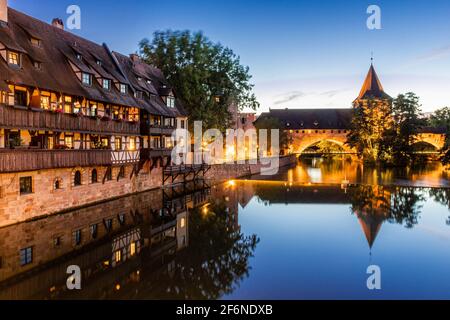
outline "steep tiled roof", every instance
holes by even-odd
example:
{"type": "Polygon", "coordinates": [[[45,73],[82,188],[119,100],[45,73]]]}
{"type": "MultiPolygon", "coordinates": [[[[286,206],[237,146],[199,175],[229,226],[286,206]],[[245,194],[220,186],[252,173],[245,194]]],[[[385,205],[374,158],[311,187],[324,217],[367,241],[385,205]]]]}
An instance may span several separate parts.
{"type": "Polygon", "coordinates": [[[265,118],[276,118],[281,122],[285,129],[298,130],[307,129],[341,129],[345,130],[350,128],[350,126],[352,115],[352,109],[271,109],[269,113],[264,113],[255,121],[257,122],[265,118]]]}
{"type": "Polygon", "coordinates": [[[358,97],[356,100],[361,100],[374,98],[383,99],[391,99],[391,97],[385,93],[382,85],[372,64],[371,65],[358,97]]]}

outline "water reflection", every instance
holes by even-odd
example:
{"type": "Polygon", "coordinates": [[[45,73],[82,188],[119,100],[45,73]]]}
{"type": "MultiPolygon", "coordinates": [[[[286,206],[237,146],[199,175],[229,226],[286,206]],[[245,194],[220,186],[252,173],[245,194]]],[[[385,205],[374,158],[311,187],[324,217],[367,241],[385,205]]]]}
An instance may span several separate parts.
{"type": "Polygon", "coordinates": [[[327,162],[316,160],[281,172],[269,182],[266,177],[255,177],[251,180],[238,180],[213,186],[204,180],[126,197],[65,213],[0,229],[0,299],[123,299],[320,298],[373,298],[365,288],[367,257],[375,258],[392,277],[382,298],[417,297],[414,293],[421,289],[429,297],[449,297],[450,278],[445,271],[450,267],[449,234],[450,189],[424,187],[425,182],[433,184],[446,179],[446,175],[438,165],[402,170],[371,170],[347,161],[327,162]],[[82,291],[66,290],[66,270],[69,265],[79,265],[82,271],[82,291]],[[410,279],[431,271],[443,281],[415,278],[417,287],[411,288],[410,279]],[[413,262],[415,269],[408,268],[413,262]]]}

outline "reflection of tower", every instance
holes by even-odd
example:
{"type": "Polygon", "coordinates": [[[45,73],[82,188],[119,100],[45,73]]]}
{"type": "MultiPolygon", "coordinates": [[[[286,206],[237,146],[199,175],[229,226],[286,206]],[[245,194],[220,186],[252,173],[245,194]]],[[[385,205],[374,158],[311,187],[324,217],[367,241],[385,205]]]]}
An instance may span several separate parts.
{"type": "Polygon", "coordinates": [[[374,244],[374,243],[384,221],[388,218],[391,199],[391,192],[382,186],[371,186],[362,188],[361,193],[366,194],[365,203],[356,212],[358,218],[369,246],[371,250],[374,244]]]}

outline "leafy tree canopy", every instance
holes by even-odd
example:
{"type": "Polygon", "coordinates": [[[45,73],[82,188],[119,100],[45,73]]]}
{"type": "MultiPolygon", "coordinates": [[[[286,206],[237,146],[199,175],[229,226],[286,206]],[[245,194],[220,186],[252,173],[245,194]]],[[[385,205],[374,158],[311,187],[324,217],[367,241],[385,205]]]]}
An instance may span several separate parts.
{"type": "Polygon", "coordinates": [[[230,107],[234,106],[239,109],[248,108],[256,110],[259,105],[252,91],[254,85],[250,83],[251,76],[248,67],[241,65],[240,59],[232,50],[217,43],[211,41],[200,32],[191,33],[190,31],[174,31],[168,30],[155,32],[152,40],[145,39],[140,42],[140,53],[145,61],[161,69],[174,89],[178,98],[183,103],[191,118],[190,125],[195,121],[203,121],[204,128],[217,128],[223,131],[229,127],[231,119],[230,107]]]}

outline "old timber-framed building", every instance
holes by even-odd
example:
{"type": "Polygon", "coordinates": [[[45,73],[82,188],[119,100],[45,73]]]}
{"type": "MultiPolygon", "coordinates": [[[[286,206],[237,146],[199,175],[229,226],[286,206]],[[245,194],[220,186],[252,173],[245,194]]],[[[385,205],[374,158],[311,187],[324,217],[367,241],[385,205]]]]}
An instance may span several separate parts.
{"type": "Polygon", "coordinates": [[[162,166],[169,164],[173,143],[170,138],[175,128],[187,128],[187,115],[161,71],[143,62],[135,55],[126,56],[110,51],[106,44],[99,45],[64,30],[63,22],[59,18],[48,24],[7,7],[7,1],[0,0],[0,19],[0,226],[6,225],[62,210],[157,187],[160,183],[162,166]]]}

